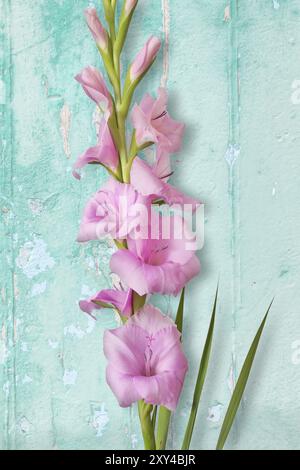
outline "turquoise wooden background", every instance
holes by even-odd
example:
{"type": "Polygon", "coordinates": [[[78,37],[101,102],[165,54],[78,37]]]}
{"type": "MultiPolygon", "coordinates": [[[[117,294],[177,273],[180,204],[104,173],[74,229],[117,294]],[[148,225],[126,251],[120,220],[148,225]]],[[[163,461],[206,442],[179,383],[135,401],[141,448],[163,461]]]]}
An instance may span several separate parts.
{"type": "MultiPolygon", "coordinates": [[[[220,303],[213,359],[193,443],[193,449],[214,449],[236,376],[266,308],[274,294],[276,299],[238,419],[227,446],[234,449],[300,449],[300,266],[300,177],[300,0],[186,0],[141,0],[124,55],[127,62],[152,32],[165,39],[164,49],[151,75],[144,83],[139,93],[157,88],[161,82],[168,84],[173,115],[187,123],[187,133],[174,183],[206,202],[206,243],[201,255],[203,275],[189,287],[185,331],[186,349],[191,365],[182,401],[172,428],[170,447],[179,447],[191,403],[194,375],[207,329],[216,284],[220,276],[220,303]]],[[[75,242],[81,211],[87,199],[105,179],[104,173],[88,168],[81,183],[71,177],[71,167],[77,155],[95,141],[95,109],[72,78],[84,65],[100,63],[93,42],[81,16],[88,0],[0,0],[0,65],[1,174],[0,211],[1,215],[0,332],[0,449],[134,449],[142,446],[135,410],[120,410],[105,382],[105,362],[102,352],[102,331],[115,325],[114,318],[106,311],[96,323],[79,312],[78,300],[110,284],[108,264],[111,248],[97,243],[81,247],[75,242]]],[[[171,313],[175,311],[176,302],[165,298],[162,306],[171,313]]]]}

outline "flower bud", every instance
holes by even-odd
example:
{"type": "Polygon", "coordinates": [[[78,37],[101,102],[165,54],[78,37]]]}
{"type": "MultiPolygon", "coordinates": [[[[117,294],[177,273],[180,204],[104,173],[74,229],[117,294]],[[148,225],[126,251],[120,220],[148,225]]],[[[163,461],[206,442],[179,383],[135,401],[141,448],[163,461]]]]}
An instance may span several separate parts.
{"type": "Polygon", "coordinates": [[[85,92],[102,110],[104,114],[109,116],[112,111],[112,103],[111,96],[107,87],[104,79],[102,75],[95,67],[89,66],[82,70],[80,74],[75,77],[77,81],[81,84],[85,92]]]}
{"type": "Polygon", "coordinates": [[[104,51],[106,51],[108,47],[108,37],[107,33],[105,29],[101,23],[98,17],[97,12],[95,8],[89,8],[85,10],[85,15],[88,26],[93,36],[95,41],[100,49],[104,51]]]}
{"type": "Polygon", "coordinates": [[[130,73],[130,77],[131,81],[134,81],[142,76],[155,59],[161,46],[161,41],[157,37],[151,36],[148,40],[143,49],[139,52],[131,66],[130,73]]]}

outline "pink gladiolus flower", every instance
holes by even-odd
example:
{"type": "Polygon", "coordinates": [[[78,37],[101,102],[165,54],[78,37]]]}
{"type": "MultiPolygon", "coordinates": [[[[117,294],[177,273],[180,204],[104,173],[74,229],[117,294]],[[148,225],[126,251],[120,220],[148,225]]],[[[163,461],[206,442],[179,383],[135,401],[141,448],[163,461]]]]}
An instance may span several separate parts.
{"type": "Polygon", "coordinates": [[[107,33],[105,29],[101,23],[98,17],[96,9],[91,7],[85,10],[85,15],[88,26],[93,36],[95,41],[99,48],[105,51],[108,47],[108,37],[107,33]]]}
{"type": "Polygon", "coordinates": [[[116,308],[122,316],[130,317],[132,313],[133,294],[131,290],[124,291],[115,289],[110,289],[108,290],[104,290],[100,292],[88,300],[82,301],[79,304],[82,311],[91,315],[94,310],[100,310],[104,308],[116,308]]]}
{"type": "Polygon", "coordinates": [[[167,111],[167,103],[168,99],[166,90],[164,88],[160,88],[158,92],[158,98],[155,100],[147,93],[142,100],[140,105],[135,105],[132,112],[132,119],[133,125],[136,131],[136,141],[140,146],[148,142],[156,143],[157,145],[170,153],[176,152],[180,149],[185,126],[182,124],[171,119],[167,111]]]}
{"type": "Polygon", "coordinates": [[[189,231],[184,220],[178,216],[163,216],[152,209],[150,232],[148,238],[139,238],[135,240],[131,238],[127,238],[128,250],[119,250],[112,256],[110,266],[113,273],[117,274],[124,283],[140,295],[159,293],[177,295],[188,282],[200,272],[200,263],[195,253],[195,239],[189,231]]]}
{"type": "Polygon", "coordinates": [[[103,112],[104,116],[108,119],[112,111],[112,101],[111,96],[107,87],[104,79],[101,73],[94,67],[89,66],[84,69],[75,78],[82,86],[87,96],[95,102],[103,112]]]}
{"type": "Polygon", "coordinates": [[[86,152],[81,155],[76,162],[73,167],[73,176],[77,179],[81,178],[77,170],[83,168],[86,164],[97,163],[105,166],[113,171],[117,169],[119,164],[119,157],[107,123],[104,118],[101,122],[99,131],[98,140],[98,144],[94,147],[89,148],[86,152]]]}
{"type": "Polygon", "coordinates": [[[126,238],[129,234],[135,230],[143,230],[143,220],[147,226],[147,216],[151,201],[147,198],[142,196],[130,185],[117,182],[115,179],[111,178],[100,191],[97,192],[88,203],[85,209],[80,228],[78,239],[79,242],[84,242],[106,238],[108,235],[115,239],[121,240],[126,238]]]}
{"type": "Polygon", "coordinates": [[[125,12],[127,16],[131,13],[133,9],[136,5],[138,0],[126,0],[125,7],[125,12]]]}
{"type": "Polygon", "coordinates": [[[105,355],[108,360],[107,375],[107,382],[118,400],[121,407],[128,407],[140,400],[153,405],[162,405],[172,411],[176,409],[179,399],[188,367],[187,361],[182,349],[180,338],[180,334],[172,320],[163,316],[159,310],[148,304],[135,315],[129,319],[126,325],[120,328],[104,332],[104,349],[105,355]]]}
{"type": "Polygon", "coordinates": [[[166,160],[161,162],[162,167],[158,161],[152,169],[145,161],[137,157],[136,157],[133,163],[131,171],[131,183],[134,188],[144,196],[152,196],[152,199],[161,199],[171,206],[175,205],[186,206],[186,209],[189,205],[194,213],[200,205],[200,201],[185,195],[174,187],[165,182],[170,174],[162,174],[162,169],[164,165],[169,165],[169,164],[165,155],[162,157],[166,160]]]}
{"type": "Polygon", "coordinates": [[[135,81],[143,75],[156,57],[161,46],[161,42],[157,37],[151,36],[148,40],[143,49],[139,52],[131,66],[130,71],[130,77],[131,81],[135,81]]]}

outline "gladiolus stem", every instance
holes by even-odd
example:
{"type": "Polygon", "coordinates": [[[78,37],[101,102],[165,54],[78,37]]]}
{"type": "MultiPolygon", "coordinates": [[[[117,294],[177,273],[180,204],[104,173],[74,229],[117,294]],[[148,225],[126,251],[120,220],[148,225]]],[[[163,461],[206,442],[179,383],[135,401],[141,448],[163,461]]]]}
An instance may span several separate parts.
{"type": "Polygon", "coordinates": [[[156,442],[157,450],[165,450],[166,447],[169,428],[171,416],[171,412],[167,409],[165,407],[161,406],[159,412],[157,429],[157,433],[156,442]]]}
{"type": "Polygon", "coordinates": [[[145,404],[143,401],[139,401],[138,404],[139,415],[140,419],[143,437],[145,446],[145,450],[156,450],[156,446],[154,430],[151,415],[154,406],[145,404]]]}

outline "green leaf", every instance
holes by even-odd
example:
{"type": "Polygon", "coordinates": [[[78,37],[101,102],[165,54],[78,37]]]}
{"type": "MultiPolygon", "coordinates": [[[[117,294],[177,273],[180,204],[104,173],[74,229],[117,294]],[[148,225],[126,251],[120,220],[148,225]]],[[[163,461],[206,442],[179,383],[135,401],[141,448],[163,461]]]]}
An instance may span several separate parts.
{"type": "Polygon", "coordinates": [[[185,293],[185,289],[183,289],[181,296],[179,305],[175,322],[178,329],[181,334],[183,331],[183,321],[184,311],[185,293]]]}
{"type": "MultiPolygon", "coordinates": [[[[165,450],[166,446],[169,429],[171,416],[172,415],[171,411],[166,408],[161,406],[159,410],[157,430],[156,443],[157,450],[165,450]]],[[[183,328],[184,304],[185,298],[185,289],[183,289],[181,296],[176,318],[175,322],[178,329],[182,334],[183,328]]]]}
{"type": "Polygon", "coordinates": [[[217,304],[218,300],[218,289],[217,289],[211,320],[204,349],[203,352],[196,384],[194,394],[193,402],[189,420],[186,431],[182,447],[182,450],[189,450],[193,433],[195,423],[198,411],[200,401],[207,372],[208,368],[212,344],[216,313],[217,304]]]}
{"type": "Polygon", "coordinates": [[[269,313],[273,303],[273,300],[257,333],[245,361],[237,383],[230,402],[223,424],[216,449],[221,450],[223,449],[229,434],[242,398],[244,392],[248,381],[255,356],[258,348],[259,342],[263,332],[269,313]]]}

